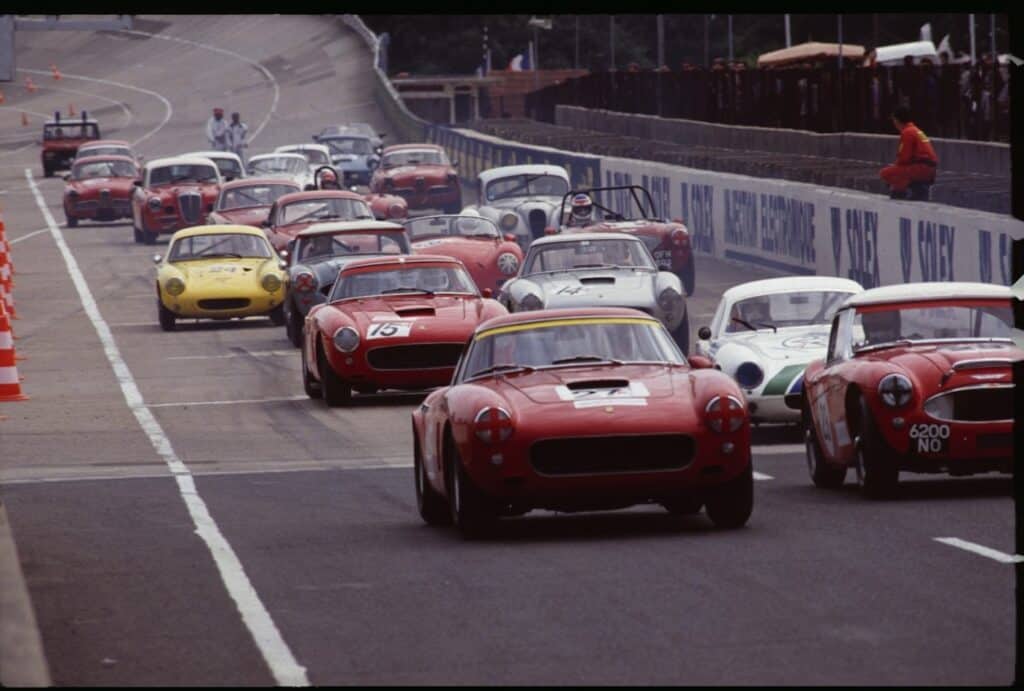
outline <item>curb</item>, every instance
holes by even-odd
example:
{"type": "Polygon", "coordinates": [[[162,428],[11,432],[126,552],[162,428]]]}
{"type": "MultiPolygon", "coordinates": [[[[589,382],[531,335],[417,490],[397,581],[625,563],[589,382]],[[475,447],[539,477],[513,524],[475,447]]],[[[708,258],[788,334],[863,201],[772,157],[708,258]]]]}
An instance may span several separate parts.
{"type": "Polygon", "coordinates": [[[0,687],[39,687],[52,685],[35,616],[18,557],[16,547],[4,505],[0,501],[0,687]]]}

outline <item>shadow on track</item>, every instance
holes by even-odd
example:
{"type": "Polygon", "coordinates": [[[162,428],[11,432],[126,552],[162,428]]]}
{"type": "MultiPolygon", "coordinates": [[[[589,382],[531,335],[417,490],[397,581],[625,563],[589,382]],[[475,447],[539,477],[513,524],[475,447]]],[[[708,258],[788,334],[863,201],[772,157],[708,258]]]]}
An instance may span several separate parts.
{"type": "Polygon", "coordinates": [[[804,486],[780,486],[774,489],[775,494],[788,494],[805,498],[814,497],[822,503],[837,500],[862,503],[875,506],[896,505],[906,502],[950,499],[955,500],[961,499],[968,500],[984,498],[1013,497],[1012,477],[996,474],[964,478],[937,475],[931,477],[924,475],[902,473],[895,494],[890,499],[874,500],[864,497],[856,485],[851,470],[843,487],[837,490],[827,490],[814,487],[808,479],[804,486]]]}
{"type": "Polygon", "coordinates": [[[781,424],[777,425],[764,425],[751,427],[751,444],[756,445],[785,444],[803,443],[803,427],[798,425],[788,425],[781,424]]]}

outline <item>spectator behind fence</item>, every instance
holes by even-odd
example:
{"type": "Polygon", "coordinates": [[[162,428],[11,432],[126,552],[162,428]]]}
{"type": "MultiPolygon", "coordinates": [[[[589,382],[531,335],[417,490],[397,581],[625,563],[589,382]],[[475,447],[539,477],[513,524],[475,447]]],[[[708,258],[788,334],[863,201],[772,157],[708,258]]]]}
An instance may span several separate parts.
{"type": "Polygon", "coordinates": [[[935,180],[938,158],[927,136],[912,122],[910,109],[900,104],[892,111],[891,122],[900,134],[897,156],[895,163],[882,169],[879,176],[890,186],[890,197],[896,199],[907,198],[907,188],[916,183],[933,184],[935,180]]]}

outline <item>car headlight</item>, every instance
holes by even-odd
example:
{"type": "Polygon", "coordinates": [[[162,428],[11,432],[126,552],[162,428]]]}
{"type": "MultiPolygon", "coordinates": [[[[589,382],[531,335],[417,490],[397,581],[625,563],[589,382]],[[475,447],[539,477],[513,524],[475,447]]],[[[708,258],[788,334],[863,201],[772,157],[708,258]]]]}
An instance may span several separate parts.
{"type": "Polygon", "coordinates": [[[681,294],[670,287],[664,289],[659,295],[657,299],[659,308],[666,314],[674,314],[678,308],[682,300],[681,294]]]}
{"type": "Polygon", "coordinates": [[[882,378],[878,386],[878,392],[884,404],[889,407],[894,408],[901,407],[909,402],[912,396],[913,386],[909,379],[903,375],[894,373],[882,378]]]}
{"type": "Polygon", "coordinates": [[[351,353],[358,347],[360,340],[358,332],[352,327],[346,326],[337,330],[333,337],[333,343],[338,350],[345,353],[351,353]]]}
{"type": "Polygon", "coordinates": [[[725,397],[715,396],[710,400],[705,409],[705,419],[707,424],[714,432],[719,433],[724,431],[735,432],[742,426],[744,419],[743,403],[731,395],[725,397]],[[725,425],[723,421],[728,421],[725,425]]]}
{"type": "Polygon", "coordinates": [[[755,388],[762,383],[764,376],[764,371],[758,364],[751,361],[747,361],[739,365],[736,371],[735,376],[736,381],[743,387],[749,389],[755,388]]]}
{"type": "Polygon", "coordinates": [[[282,282],[278,276],[274,274],[265,274],[261,281],[261,284],[264,290],[271,293],[275,292],[281,288],[282,282]]]}
{"type": "Polygon", "coordinates": [[[689,241],[689,235],[682,228],[677,228],[671,232],[671,240],[673,245],[680,247],[687,245],[689,241]]]}
{"type": "Polygon", "coordinates": [[[175,297],[181,295],[185,290],[185,283],[179,278],[173,277],[166,281],[164,287],[165,291],[170,295],[175,297]]]}
{"type": "Polygon", "coordinates": [[[954,404],[953,397],[949,395],[941,394],[926,401],[923,407],[924,412],[935,419],[946,420],[954,420],[954,404]]]}
{"type": "Polygon", "coordinates": [[[519,264],[519,258],[514,254],[510,252],[506,252],[500,254],[497,258],[497,265],[502,274],[506,276],[513,276],[518,272],[519,264]]]}
{"type": "Polygon", "coordinates": [[[512,424],[510,415],[504,408],[488,406],[480,410],[474,419],[475,436],[481,441],[488,444],[506,441],[512,435],[512,424]]]}
{"type": "Polygon", "coordinates": [[[396,203],[389,206],[388,213],[388,218],[405,218],[407,214],[407,210],[405,206],[396,203]]]}
{"type": "Polygon", "coordinates": [[[523,298],[520,303],[520,309],[524,311],[539,310],[543,309],[544,305],[538,296],[530,293],[523,298]]]}
{"type": "Polygon", "coordinates": [[[150,197],[147,201],[148,207],[153,211],[159,211],[162,205],[160,198],[156,197],[150,197]]]}
{"type": "Polygon", "coordinates": [[[503,231],[511,231],[515,229],[518,224],[518,217],[515,213],[507,212],[501,216],[499,224],[503,231]]]}
{"type": "Polygon", "coordinates": [[[312,272],[304,271],[295,275],[293,282],[293,289],[299,292],[306,293],[314,291],[317,285],[317,281],[316,277],[312,272]]]}

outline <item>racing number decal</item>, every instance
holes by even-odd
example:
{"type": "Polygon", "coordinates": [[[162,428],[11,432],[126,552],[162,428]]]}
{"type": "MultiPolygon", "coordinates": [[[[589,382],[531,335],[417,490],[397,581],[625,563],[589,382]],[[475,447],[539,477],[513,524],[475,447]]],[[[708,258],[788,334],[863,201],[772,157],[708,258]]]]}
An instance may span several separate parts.
{"type": "Polygon", "coordinates": [[[919,423],[911,426],[909,433],[910,438],[916,441],[916,452],[921,453],[939,453],[945,450],[950,434],[950,427],[946,424],[935,424],[919,423]]]}
{"type": "Polygon", "coordinates": [[[401,338],[408,337],[413,324],[412,322],[380,322],[373,324],[368,328],[366,338],[369,340],[381,338],[401,338]]]}

